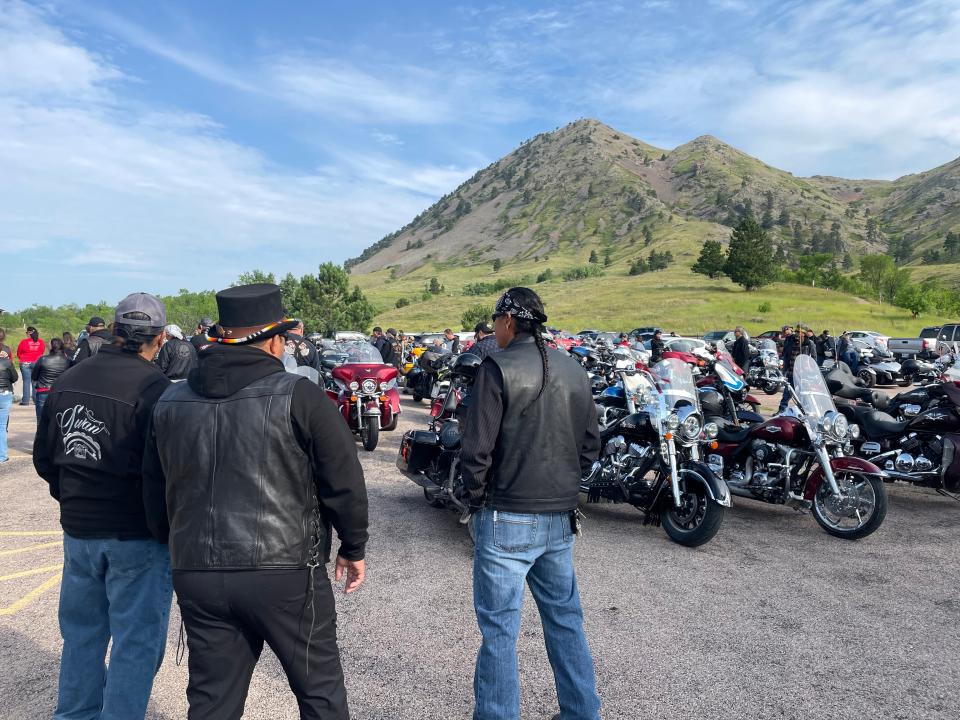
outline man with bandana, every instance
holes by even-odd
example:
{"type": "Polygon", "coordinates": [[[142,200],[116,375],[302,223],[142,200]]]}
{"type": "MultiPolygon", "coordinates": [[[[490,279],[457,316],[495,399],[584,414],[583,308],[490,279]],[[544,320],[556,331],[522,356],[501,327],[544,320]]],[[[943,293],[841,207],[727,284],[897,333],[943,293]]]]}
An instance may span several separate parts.
{"type": "Polygon", "coordinates": [[[464,485],[474,512],[470,519],[475,540],[473,580],[475,610],[483,640],[476,663],[474,720],[499,720],[519,717],[519,676],[516,649],[525,584],[529,586],[540,612],[548,656],[553,670],[563,720],[599,720],[599,707],[593,662],[583,627],[583,617],[573,563],[574,537],[578,527],[577,507],[580,479],[598,457],[599,437],[596,412],[586,374],[572,358],[545,346],[542,335],[547,318],[538,294],[526,288],[511,288],[498,301],[493,315],[495,340],[502,351],[486,356],[478,370],[467,418],[461,459],[464,485]]]}

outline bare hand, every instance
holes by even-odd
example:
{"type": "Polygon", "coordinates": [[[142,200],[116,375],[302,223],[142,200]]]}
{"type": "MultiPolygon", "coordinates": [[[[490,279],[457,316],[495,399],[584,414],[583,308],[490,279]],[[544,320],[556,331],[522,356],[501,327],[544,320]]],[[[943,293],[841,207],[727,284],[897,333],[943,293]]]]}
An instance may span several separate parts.
{"type": "Polygon", "coordinates": [[[346,559],[338,555],[336,559],[335,579],[338,583],[346,573],[346,581],[344,587],[344,593],[349,594],[357,590],[365,580],[365,560],[351,561],[346,559]]]}

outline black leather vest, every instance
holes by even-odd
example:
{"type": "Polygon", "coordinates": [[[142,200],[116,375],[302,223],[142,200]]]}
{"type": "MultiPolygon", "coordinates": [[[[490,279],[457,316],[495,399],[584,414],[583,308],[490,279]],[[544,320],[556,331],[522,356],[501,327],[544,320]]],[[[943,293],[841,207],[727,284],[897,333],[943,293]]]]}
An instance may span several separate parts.
{"type": "Polygon", "coordinates": [[[161,396],[153,415],[160,458],[166,478],[166,498],[170,525],[169,544],[172,566],[176,570],[297,568],[324,561],[330,532],[320,517],[310,459],[296,439],[290,412],[294,385],[303,377],[280,371],[255,381],[227,398],[206,398],[193,391],[187,382],[173,385],[161,396]]]}
{"type": "Polygon", "coordinates": [[[559,512],[574,509],[577,505],[581,475],[580,456],[593,402],[586,374],[572,358],[548,348],[548,382],[539,400],[535,400],[542,381],[542,363],[540,354],[532,337],[518,339],[501,352],[490,355],[487,359],[496,363],[502,372],[504,408],[500,434],[497,440],[490,475],[490,487],[487,504],[492,508],[507,511],[533,513],[559,512]]]}

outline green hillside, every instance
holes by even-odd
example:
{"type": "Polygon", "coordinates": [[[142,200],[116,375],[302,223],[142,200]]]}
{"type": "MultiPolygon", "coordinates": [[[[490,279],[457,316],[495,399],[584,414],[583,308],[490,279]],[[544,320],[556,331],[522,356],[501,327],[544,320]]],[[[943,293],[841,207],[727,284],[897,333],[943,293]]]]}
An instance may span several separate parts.
{"type": "MultiPolygon", "coordinates": [[[[538,135],[478,173],[407,224],[347,263],[355,281],[378,307],[380,323],[419,329],[458,324],[462,311],[479,303],[492,304],[497,292],[480,295],[463,290],[471,284],[512,280],[535,284],[552,306],[552,319],[569,328],[592,326],[623,329],[654,323],[689,333],[743,322],[753,331],[799,321],[836,330],[857,326],[910,335],[934,318],[911,319],[908,312],[817,288],[783,284],[747,295],[729,283],[694,275],[689,270],[706,238],[728,242],[731,226],[751,212],[766,226],[777,252],[770,260],[791,269],[805,253],[828,252],[848,262],[865,253],[886,252],[922,214],[925,239],[909,238],[917,248],[936,245],[940,233],[960,229],[954,187],[960,161],[894,182],[823,177],[801,178],[768,165],[708,135],[670,150],[654,147],[594,120],[580,120],[550,133],[538,135]],[[631,277],[629,268],[638,258],[669,251],[674,262],[665,270],[631,277]],[[565,283],[560,276],[573,268],[602,269],[604,275],[565,283]],[[423,295],[432,277],[445,287],[444,293],[423,295]],[[554,278],[537,284],[536,279],[548,269],[554,278]],[[765,314],[757,309],[767,302],[772,309],[765,314]]],[[[926,264],[913,258],[913,279],[960,277],[960,265],[926,264]]]]}
{"type": "Polygon", "coordinates": [[[377,308],[377,322],[384,327],[391,326],[410,332],[458,327],[464,310],[479,304],[492,308],[500,291],[478,296],[465,294],[464,288],[471,283],[494,283],[501,280],[527,281],[544,298],[551,323],[575,332],[585,328],[628,330],[638,326],[655,324],[680,333],[697,334],[742,323],[752,334],[798,321],[836,333],[844,329],[867,328],[903,336],[916,335],[920,328],[937,320],[931,317],[912,318],[907,311],[887,305],[880,305],[829,290],[780,283],[749,294],[727,280],[713,280],[690,272],[689,266],[695,259],[704,238],[717,236],[717,225],[693,220],[676,219],[657,228],[657,240],[648,247],[635,245],[617,249],[601,277],[566,282],[558,277],[565,269],[587,266],[591,249],[601,249],[601,243],[587,244],[573,251],[550,254],[549,261],[529,259],[508,262],[496,273],[490,263],[461,266],[455,263],[430,263],[401,276],[383,270],[353,277],[377,308]],[[632,256],[670,249],[677,262],[668,269],[634,276],[628,274],[632,256]],[[441,294],[423,296],[432,277],[445,287],[441,294]],[[537,276],[549,267],[555,278],[536,284],[537,276]],[[401,297],[411,302],[398,310],[395,304],[401,297]],[[767,303],[771,309],[761,313],[758,309],[767,303]]]}

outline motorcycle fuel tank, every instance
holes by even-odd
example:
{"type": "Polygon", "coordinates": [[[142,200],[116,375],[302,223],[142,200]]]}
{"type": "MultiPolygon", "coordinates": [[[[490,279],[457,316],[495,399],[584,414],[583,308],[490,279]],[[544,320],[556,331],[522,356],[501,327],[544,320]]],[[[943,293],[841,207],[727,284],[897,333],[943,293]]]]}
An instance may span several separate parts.
{"type": "Polygon", "coordinates": [[[947,407],[933,407],[922,412],[910,421],[907,431],[924,432],[931,432],[940,434],[947,433],[955,433],[960,431],[960,419],[955,409],[947,407]]]}
{"type": "Polygon", "coordinates": [[[799,419],[788,416],[781,416],[772,418],[752,428],[750,433],[751,437],[764,440],[771,443],[796,444],[806,439],[806,431],[803,424],[799,419]]]}

